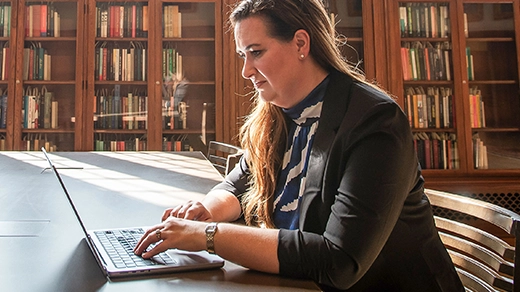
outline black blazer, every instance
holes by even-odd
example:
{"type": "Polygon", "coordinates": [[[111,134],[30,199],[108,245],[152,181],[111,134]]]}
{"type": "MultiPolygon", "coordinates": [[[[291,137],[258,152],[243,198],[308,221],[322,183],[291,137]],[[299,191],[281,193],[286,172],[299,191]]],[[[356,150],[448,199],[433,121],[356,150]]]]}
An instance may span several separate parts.
{"type": "MultiPolygon", "coordinates": [[[[464,291],[450,258],[440,239],[436,230],[430,205],[423,191],[423,181],[407,118],[396,103],[387,95],[342,73],[332,71],[324,100],[321,116],[311,152],[304,193],[299,206],[300,215],[299,230],[279,230],[278,255],[280,266],[280,274],[295,277],[313,278],[324,290],[342,289],[352,291],[464,291]]],[[[217,188],[229,190],[238,195],[247,189],[247,164],[244,159],[217,188]]]]}

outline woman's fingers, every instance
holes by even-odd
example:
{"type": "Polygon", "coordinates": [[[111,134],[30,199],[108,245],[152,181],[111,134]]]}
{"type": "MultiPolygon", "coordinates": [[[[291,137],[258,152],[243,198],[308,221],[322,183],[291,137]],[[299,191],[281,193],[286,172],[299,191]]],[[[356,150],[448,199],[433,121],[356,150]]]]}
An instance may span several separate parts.
{"type": "Polygon", "coordinates": [[[163,241],[160,241],[150,249],[145,251],[140,255],[144,258],[150,258],[156,255],[169,249],[167,242],[165,240],[161,240],[163,241]]]}
{"type": "Polygon", "coordinates": [[[211,215],[201,202],[189,201],[182,205],[172,208],[165,210],[165,211],[162,217],[162,221],[164,221],[170,216],[185,219],[191,220],[206,221],[210,219],[211,215]]]}
{"type": "Polygon", "coordinates": [[[166,209],[163,213],[163,214],[161,218],[161,222],[165,221],[168,217],[172,216],[172,213],[175,208],[170,208],[166,209]]]}
{"type": "Polygon", "coordinates": [[[145,251],[147,247],[156,242],[163,240],[162,236],[163,238],[162,230],[164,226],[162,225],[156,225],[147,230],[139,240],[135,247],[134,248],[134,253],[138,255],[140,255],[145,251]]]}

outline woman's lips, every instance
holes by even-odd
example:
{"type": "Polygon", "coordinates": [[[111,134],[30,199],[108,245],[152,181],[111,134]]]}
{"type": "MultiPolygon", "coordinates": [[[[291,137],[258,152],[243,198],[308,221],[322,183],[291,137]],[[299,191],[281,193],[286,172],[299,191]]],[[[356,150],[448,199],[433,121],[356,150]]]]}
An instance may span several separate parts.
{"type": "Polygon", "coordinates": [[[256,81],[258,82],[254,82],[256,90],[257,89],[258,89],[266,82],[264,81],[256,81]]]}

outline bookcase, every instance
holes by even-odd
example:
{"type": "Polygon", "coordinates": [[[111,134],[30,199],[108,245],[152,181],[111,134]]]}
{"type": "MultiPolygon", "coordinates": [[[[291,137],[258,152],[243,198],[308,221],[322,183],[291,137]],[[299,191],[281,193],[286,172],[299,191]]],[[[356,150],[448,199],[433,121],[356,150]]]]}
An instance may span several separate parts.
{"type": "Polygon", "coordinates": [[[220,71],[222,64],[222,28],[221,5],[219,1],[88,1],[89,15],[87,43],[88,49],[87,95],[86,108],[83,126],[86,134],[82,146],[82,150],[162,150],[166,151],[195,150],[205,151],[207,141],[215,139],[215,112],[222,98],[222,75],[220,71]]]}
{"type": "Polygon", "coordinates": [[[222,47],[223,29],[221,0],[174,1],[116,0],[78,0],[28,1],[0,1],[0,48],[2,65],[0,69],[0,150],[34,150],[44,146],[50,151],[133,150],[198,150],[205,151],[207,141],[217,139],[216,110],[222,111],[222,47]]]}
{"type": "Polygon", "coordinates": [[[520,43],[520,5],[518,1],[477,1],[463,0],[441,1],[412,1],[390,0],[385,2],[388,10],[387,14],[389,54],[388,87],[407,114],[414,134],[416,147],[428,186],[449,191],[487,193],[518,193],[518,180],[520,176],[520,118],[518,47],[520,43]]]}
{"type": "Polygon", "coordinates": [[[7,104],[6,150],[38,150],[42,145],[52,150],[74,150],[77,145],[74,117],[80,109],[77,103],[78,97],[82,95],[82,62],[83,48],[79,44],[83,38],[81,26],[83,19],[83,1],[11,1],[11,30],[9,44],[11,51],[9,65],[11,69],[7,84],[8,99],[7,104]]]}
{"type": "MultiPolygon", "coordinates": [[[[236,0],[102,0],[0,1],[0,150],[34,150],[43,145],[58,151],[124,150],[206,150],[206,142],[213,139],[235,144],[242,118],[249,112],[251,84],[241,76],[242,60],[237,57],[232,33],[225,24],[228,13],[236,0]]],[[[520,177],[520,111],[519,88],[520,2],[515,0],[354,0],[350,1],[324,0],[339,33],[344,35],[343,53],[348,60],[359,65],[366,75],[391,93],[409,116],[428,187],[449,191],[505,195],[500,199],[508,200],[517,194],[520,177]],[[413,55],[418,63],[409,62],[413,55]]]]}

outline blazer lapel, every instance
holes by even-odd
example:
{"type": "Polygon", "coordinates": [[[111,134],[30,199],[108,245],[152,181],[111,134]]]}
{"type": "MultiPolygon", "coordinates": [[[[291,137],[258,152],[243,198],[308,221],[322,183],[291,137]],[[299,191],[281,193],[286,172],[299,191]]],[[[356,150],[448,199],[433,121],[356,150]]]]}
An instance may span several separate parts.
{"type": "Polygon", "coordinates": [[[300,215],[299,224],[302,228],[305,226],[306,215],[311,203],[321,192],[322,188],[324,171],[326,167],[329,155],[330,148],[335,138],[338,129],[343,119],[342,118],[345,114],[350,98],[350,88],[352,84],[352,78],[339,72],[335,71],[330,73],[330,81],[324,97],[323,105],[318,128],[314,140],[310,155],[306,177],[305,188],[299,208],[300,215]]]}

